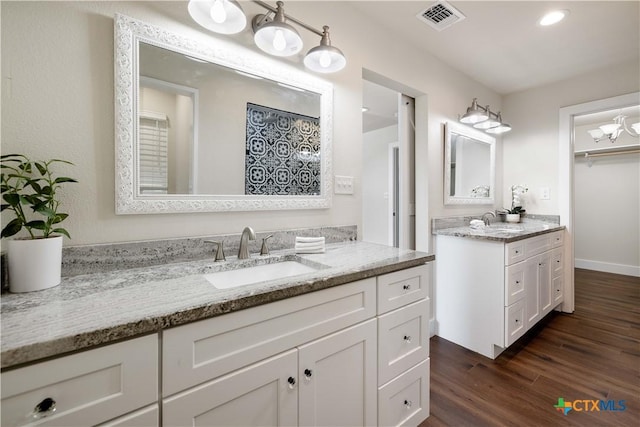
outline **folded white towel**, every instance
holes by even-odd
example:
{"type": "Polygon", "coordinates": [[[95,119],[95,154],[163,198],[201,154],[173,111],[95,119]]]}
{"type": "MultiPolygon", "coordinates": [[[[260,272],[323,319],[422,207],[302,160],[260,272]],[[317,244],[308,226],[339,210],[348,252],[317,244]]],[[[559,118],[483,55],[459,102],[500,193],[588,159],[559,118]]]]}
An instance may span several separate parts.
{"type": "Polygon", "coordinates": [[[470,221],[470,228],[475,229],[480,229],[485,227],[485,225],[483,221],[481,220],[475,220],[475,219],[470,221]]]}
{"type": "Polygon", "coordinates": [[[295,253],[325,253],[325,237],[302,237],[296,236],[295,249],[295,253]]]}
{"type": "Polygon", "coordinates": [[[296,236],[296,243],[318,243],[320,242],[324,244],[325,240],[325,237],[306,237],[296,236]]]}

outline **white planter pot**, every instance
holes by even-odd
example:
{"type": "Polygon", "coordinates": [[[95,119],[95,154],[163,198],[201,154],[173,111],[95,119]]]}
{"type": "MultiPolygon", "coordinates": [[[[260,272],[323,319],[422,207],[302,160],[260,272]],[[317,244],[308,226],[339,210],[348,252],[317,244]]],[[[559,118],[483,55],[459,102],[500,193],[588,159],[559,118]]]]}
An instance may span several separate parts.
{"type": "Polygon", "coordinates": [[[34,239],[15,239],[7,241],[7,251],[9,270],[9,291],[15,293],[28,292],[46,289],[56,286],[61,283],[62,235],[48,238],[34,239]]]}
{"type": "Polygon", "coordinates": [[[519,223],[520,221],[520,214],[506,214],[506,222],[511,223],[519,223]]]}

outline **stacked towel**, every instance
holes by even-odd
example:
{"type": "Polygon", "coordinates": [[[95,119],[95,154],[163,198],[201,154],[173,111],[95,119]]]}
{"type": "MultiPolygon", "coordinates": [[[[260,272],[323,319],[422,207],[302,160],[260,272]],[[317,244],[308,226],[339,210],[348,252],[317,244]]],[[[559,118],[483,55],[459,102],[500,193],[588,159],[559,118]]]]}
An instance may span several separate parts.
{"type": "Polygon", "coordinates": [[[304,237],[296,236],[295,247],[295,253],[304,253],[308,254],[319,253],[325,253],[325,237],[304,237]]]}
{"type": "Polygon", "coordinates": [[[485,225],[483,221],[481,220],[475,220],[475,219],[470,221],[470,228],[475,229],[481,229],[485,228],[485,225]]]}

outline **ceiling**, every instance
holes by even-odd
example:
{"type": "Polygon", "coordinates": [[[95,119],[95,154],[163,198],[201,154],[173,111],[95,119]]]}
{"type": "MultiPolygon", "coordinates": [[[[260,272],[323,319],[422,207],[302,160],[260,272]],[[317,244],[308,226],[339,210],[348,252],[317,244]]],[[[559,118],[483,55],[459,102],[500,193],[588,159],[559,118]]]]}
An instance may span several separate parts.
{"type": "Polygon", "coordinates": [[[461,71],[500,94],[504,95],[566,79],[595,70],[635,60],[640,63],[640,1],[449,1],[451,5],[464,14],[466,18],[439,32],[415,17],[436,1],[416,1],[352,1],[351,5],[362,14],[416,47],[430,53],[452,67],[461,71]],[[554,9],[568,9],[571,14],[563,21],[551,27],[540,27],[537,22],[545,12],[554,9]]]}

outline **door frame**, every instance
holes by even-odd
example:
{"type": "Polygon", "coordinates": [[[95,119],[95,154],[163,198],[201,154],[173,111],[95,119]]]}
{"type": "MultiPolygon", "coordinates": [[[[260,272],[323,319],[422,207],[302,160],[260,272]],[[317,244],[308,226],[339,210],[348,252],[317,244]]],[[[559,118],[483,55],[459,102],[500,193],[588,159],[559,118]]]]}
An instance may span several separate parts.
{"type": "Polygon", "coordinates": [[[575,257],[574,250],[575,236],[574,226],[575,222],[574,199],[575,195],[574,150],[574,118],[578,116],[606,110],[638,105],[640,98],[640,91],[627,94],[560,108],[559,113],[559,183],[558,187],[559,203],[559,211],[561,222],[566,228],[566,238],[564,248],[565,261],[564,284],[564,300],[561,311],[571,313],[575,308],[575,286],[574,279],[575,257]]]}

